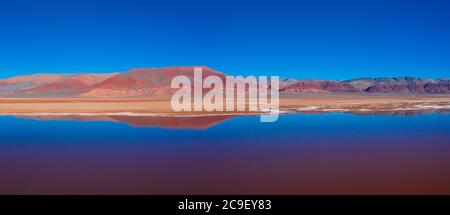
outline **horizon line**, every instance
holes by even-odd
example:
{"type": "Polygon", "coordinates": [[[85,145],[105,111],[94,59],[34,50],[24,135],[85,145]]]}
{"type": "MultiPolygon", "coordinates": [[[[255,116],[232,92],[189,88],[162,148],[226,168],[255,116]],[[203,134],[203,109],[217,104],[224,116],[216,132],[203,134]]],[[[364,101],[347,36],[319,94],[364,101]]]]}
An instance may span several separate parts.
{"type": "MultiPolygon", "coordinates": [[[[204,67],[212,69],[216,71],[221,72],[226,75],[235,76],[242,76],[246,77],[251,75],[229,74],[215,69],[209,66],[203,65],[197,65],[193,66],[188,65],[184,66],[172,66],[150,67],[132,67],[128,69],[121,71],[115,71],[111,72],[103,71],[89,72],[85,71],[73,72],[48,72],[26,73],[14,75],[5,75],[7,76],[0,75],[0,80],[5,80],[17,77],[25,76],[40,75],[66,75],[89,74],[106,74],[123,73],[139,69],[163,69],[181,67],[191,67],[195,68],[204,67]]],[[[449,79],[450,77],[430,77],[407,75],[383,76],[357,76],[346,78],[342,78],[338,79],[334,78],[297,78],[289,76],[284,76],[277,74],[273,74],[270,76],[278,76],[282,79],[307,80],[325,80],[342,81],[358,79],[365,79],[388,78],[410,78],[433,79],[449,79]]],[[[269,76],[267,75],[252,75],[255,76],[269,76]]]]}

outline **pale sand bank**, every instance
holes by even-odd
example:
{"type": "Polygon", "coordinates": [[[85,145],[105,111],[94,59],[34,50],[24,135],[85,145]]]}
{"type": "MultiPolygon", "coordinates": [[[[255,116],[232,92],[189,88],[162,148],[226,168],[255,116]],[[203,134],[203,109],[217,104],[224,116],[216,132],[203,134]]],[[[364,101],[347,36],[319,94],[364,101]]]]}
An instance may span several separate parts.
{"type": "MultiPolygon", "coordinates": [[[[142,116],[195,116],[218,115],[236,115],[259,114],[262,112],[174,112],[171,107],[170,100],[166,99],[69,99],[13,98],[0,98],[0,115],[64,115],[62,114],[71,115],[75,114],[84,115],[119,115],[142,116]]],[[[365,97],[333,96],[333,95],[328,96],[295,98],[280,98],[280,113],[299,112],[349,112],[412,110],[450,110],[450,95],[436,96],[387,96],[365,97]]]]}

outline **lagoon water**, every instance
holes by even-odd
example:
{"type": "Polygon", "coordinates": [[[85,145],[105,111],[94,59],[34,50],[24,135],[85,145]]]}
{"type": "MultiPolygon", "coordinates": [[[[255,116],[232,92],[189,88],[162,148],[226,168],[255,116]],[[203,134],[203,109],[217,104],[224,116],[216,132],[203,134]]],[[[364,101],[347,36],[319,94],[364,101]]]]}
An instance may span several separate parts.
{"type": "Polygon", "coordinates": [[[58,119],[5,116],[0,117],[0,194],[432,194],[450,194],[450,114],[427,114],[411,116],[357,115],[341,113],[331,114],[298,114],[282,115],[278,121],[273,123],[259,123],[259,116],[249,116],[202,119],[191,118],[184,120],[147,119],[147,120],[126,118],[111,120],[100,119],[76,120],[65,117],[58,119]]]}

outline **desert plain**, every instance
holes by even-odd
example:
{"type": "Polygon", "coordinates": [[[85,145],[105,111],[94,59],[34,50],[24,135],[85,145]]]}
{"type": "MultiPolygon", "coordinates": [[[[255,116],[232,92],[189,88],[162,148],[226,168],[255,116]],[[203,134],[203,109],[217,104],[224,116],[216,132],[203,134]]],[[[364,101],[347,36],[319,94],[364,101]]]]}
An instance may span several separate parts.
{"type": "MultiPolygon", "coordinates": [[[[208,112],[204,111],[200,112],[196,111],[186,112],[175,112],[171,106],[170,98],[113,98],[103,99],[97,98],[93,99],[89,98],[0,98],[0,115],[42,115],[46,114],[51,115],[65,114],[120,115],[163,115],[172,116],[195,115],[223,115],[232,114],[241,115],[262,113],[249,111],[241,112],[208,112]]],[[[286,96],[280,98],[279,103],[280,113],[297,113],[346,112],[362,113],[367,112],[402,111],[443,111],[450,110],[450,95],[345,95],[331,94],[325,95],[322,94],[318,95],[310,95],[290,97],[286,96]]]]}

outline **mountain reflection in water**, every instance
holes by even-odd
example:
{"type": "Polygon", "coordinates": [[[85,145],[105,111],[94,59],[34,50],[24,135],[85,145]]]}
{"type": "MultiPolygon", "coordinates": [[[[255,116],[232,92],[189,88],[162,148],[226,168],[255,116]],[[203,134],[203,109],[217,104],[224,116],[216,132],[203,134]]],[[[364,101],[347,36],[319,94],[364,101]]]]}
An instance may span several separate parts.
{"type": "Polygon", "coordinates": [[[230,115],[204,116],[179,116],[175,117],[167,116],[138,116],[116,115],[80,115],[75,114],[71,115],[21,115],[15,116],[21,118],[26,118],[40,120],[66,120],[89,121],[103,121],[120,122],[125,123],[131,126],[142,127],[151,127],[172,128],[176,128],[205,129],[221,123],[235,116],[230,115]]]}
{"type": "MultiPolygon", "coordinates": [[[[66,120],[89,121],[106,121],[126,123],[131,126],[140,127],[154,127],[178,129],[207,129],[237,116],[239,115],[210,115],[200,116],[202,115],[194,116],[151,116],[115,115],[100,114],[96,115],[70,114],[57,115],[59,114],[45,115],[25,115],[15,115],[16,117],[23,118],[41,120],[66,120]]],[[[434,113],[445,114],[450,113],[450,110],[444,109],[425,109],[423,110],[395,110],[373,111],[344,111],[340,113],[345,113],[359,115],[380,115],[403,116],[414,116],[424,114],[430,114],[434,113]]],[[[325,114],[330,112],[304,111],[300,114],[325,114]]],[[[291,114],[296,112],[294,110],[291,114]]]]}
{"type": "Polygon", "coordinates": [[[411,112],[401,112],[407,116],[363,115],[338,113],[322,114],[282,114],[277,122],[261,124],[259,116],[158,117],[126,116],[32,116],[43,120],[27,119],[9,116],[0,116],[0,194],[221,194],[450,194],[450,115],[433,113],[410,116],[411,112]]]}

